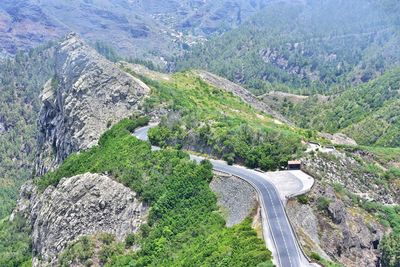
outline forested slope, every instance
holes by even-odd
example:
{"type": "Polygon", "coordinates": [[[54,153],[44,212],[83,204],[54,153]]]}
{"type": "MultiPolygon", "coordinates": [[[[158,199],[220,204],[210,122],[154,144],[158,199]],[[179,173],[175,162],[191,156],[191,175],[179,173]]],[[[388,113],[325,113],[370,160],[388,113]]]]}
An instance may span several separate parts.
{"type": "Polygon", "coordinates": [[[297,104],[287,111],[287,115],[297,122],[303,127],[310,127],[318,130],[330,132],[343,132],[356,140],[359,144],[398,147],[400,143],[400,69],[396,69],[387,73],[380,77],[365,84],[353,87],[340,94],[331,97],[327,102],[319,103],[316,97],[311,97],[303,103],[297,104]]]}
{"type": "Polygon", "coordinates": [[[236,30],[231,31],[204,44],[194,47],[183,59],[178,57],[176,65],[177,69],[194,68],[202,68],[228,78],[233,81],[242,83],[249,89],[258,94],[271,90],[292,91],[308,94],[315,92],[326,92],[330,90],[342,90],[347,84],[365,82],[381,74],[386,70],[399,63],[399,45],[400,41],[397,29],[397,15],[395,11],[399,4],[392,1],[367,1],[357,0],[331,1],[273,2],[269,3],[266,8],[236,30]]]}
{"type": "Polygon", "coordinates": [[[42,47],[27,53],[18,53],[15,59],[8,59],[0,62],[0,204],[0,218],[8,214],[15,203],[19,187],[31,174],[35,148],[36,128],[37,117],[40,106],[38,97],[42,89],[44,82],[51,77],[52,70],[51,61],[48,56],[49,52],[46,47],[42,47]]]}
{"type": "MultiPolygon", "coordinates": [[[[36,183],[40,191],[51,185],[57,185],[63,177],[69,177],[87,172],[96,173],[108,173],[117,181],[137,192],[140,198],[152,207],[146,224],[142,225],[138,233],[128,235],[125,241],[119,241],[111,234],[99,234],[101,242],[93,243],[94,236],[84,237],[72,243],[62,254],[59,262],[61,266],[69,266],[73,263],[93,266],[95,261],[101,266],[200,266],[204,264],[210,266],[222,263],[227,266],[271,266],[271,253],[266,249],[263,241],[257,237],[256,233],[250,226],[252,220],[246,220],[232,228],[226,228],[224,220],[218,209],[215,195],[208,186],[213,176],[210,163],[205,161],[200,164],[191,161],[186,153],[172,149],[152,152],[150,145],[133,137],[131,133],[135,128],[147,123],[148,119],[142,117],[122,120],[105,133],[99,141],[99,145],[81,153],[71,155],[57,170],[37,179],[36,183]]],[[[31,256],[29,244],[29,227],[25,227],[22,219],[18,218],[12,222],[6,221],[0,222],[0,266],[20,266],[24,263],[27,264],[31,256]],[[9,238],[13,233],[17,234],[15,239],[9,238]]]]}

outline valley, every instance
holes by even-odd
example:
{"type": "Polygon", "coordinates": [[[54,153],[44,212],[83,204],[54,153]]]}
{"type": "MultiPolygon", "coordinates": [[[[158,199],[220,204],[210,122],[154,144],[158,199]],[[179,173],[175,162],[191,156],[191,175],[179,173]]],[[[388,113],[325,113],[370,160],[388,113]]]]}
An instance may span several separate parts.
{"type": "Polygon", "coordinates": [[[0,266],[251,266],[398,267],[400,262],[400,157],[399,4],[395,0],[304,1],[268,0],[174,1],[77,0],[67,1],[28,0],[5,1],[0,7],[0,266]],[[294,165],[302,170],[286,170],[294,165]]]}

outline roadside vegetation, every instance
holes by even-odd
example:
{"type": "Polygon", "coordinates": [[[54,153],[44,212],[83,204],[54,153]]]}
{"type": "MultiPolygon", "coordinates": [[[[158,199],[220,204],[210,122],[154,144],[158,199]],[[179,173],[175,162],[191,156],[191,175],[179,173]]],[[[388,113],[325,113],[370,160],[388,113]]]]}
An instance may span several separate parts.
{"type": "MultiPolygon", "coordinates": [[[[265,247],[264,242],[257,237],[256,233],[251,227],[251,220],[246,220],[241,224],[231,228],[226,228],[224,219],[218,211],[216,197],[209,187],[209,183],[213,177],[211,164],[207,161],[197,164],[189,159],[188,154],[178,150],[168,149],[152,152],[148,143],[140,141],[131,135],[132,130],[147,123],[148,119],[142,117],[134,119],[126,119],[114,126],[100,138],[99,145],[83,152],[69,156],[57,170],[35,180],[40,190],[45,190],[48,185],[55,185],[64,177],[69,177],[86,172],[99,173],[106,173],[138,193],[143,200],[150,204],[151,208],[147,224],[143,225],[138,234],[130,237],[127,244],[121,245],[116,243],[102,259],[110,266],[196,266],[205,265],[212,266],[218,264],[222,266],[256,266],[262,263],[270,264],[271,254],[265,247]],[[137,252],[123,249],[134,243],[142,248],[137,252]]],[[[76,245],[65,254],[64,259],[71,259],[82,254],[83,247],[76,245]]],[[[88,255],[82,255],[84,259],[88,255]]]]}
{"type": "Polygon", "coordinates": [[[309,138],[315,138],[315,132],[302,130],[279,123],[270,116],[257,111],[250,106],[231,94],[205,83],[192,72],[176,73],[170,81],[159,82],[145,77],[139,77],[154,91],[143,107],[145,111],[161,106],[170,111],[168,115],[163,118],[159,127],[152,128],[149,132],[149,138],[152,144],[163,147],[170,146],[212,155],[223,159],[230,163],[240,163],[252,168],[260,168],[264,170],[275,170],[287,165],[288,160],[299,157],[303,150],[301,140],[309,138]]]}

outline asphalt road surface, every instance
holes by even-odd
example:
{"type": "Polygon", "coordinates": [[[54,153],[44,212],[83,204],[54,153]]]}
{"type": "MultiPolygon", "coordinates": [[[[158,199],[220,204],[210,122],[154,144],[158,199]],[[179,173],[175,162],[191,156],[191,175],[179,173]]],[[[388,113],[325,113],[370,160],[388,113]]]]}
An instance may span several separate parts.
{"type": "MultiPolygon", "coordinates": [[[[255,171],[239,166],[233,166],[227,165],[224,161],[216,160],[210,160],[214,170],[223,172],[237,176],[253,185],[258,192],[260,196],[261,205],[265,212],[268,225],[274,244],[275,244],[276,264],[282,267],[292,267],[307,266],[304,262],[304,257],[296,241],[295,236],[285,212],[284,207],[277,190],[274,185],[266,180],[255,171]]],[[[150,125],[138,129],[133,133],[137,138],[144,141],[148,141],[147,133],[150,128],[156,125],[150,125]]],[[[198,162],[204,159],[203,157],[192,155],[190,158],[198,162]]],[[[152,146],[152,150],[157,150],[160,148],[152,146]]]]}

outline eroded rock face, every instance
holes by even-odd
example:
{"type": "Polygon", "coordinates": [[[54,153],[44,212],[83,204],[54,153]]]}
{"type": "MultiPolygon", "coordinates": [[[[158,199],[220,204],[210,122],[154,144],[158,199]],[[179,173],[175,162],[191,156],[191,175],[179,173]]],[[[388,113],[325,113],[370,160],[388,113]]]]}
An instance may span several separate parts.
{"type": "Polygon", "coordinates": [[[47,82],[41,95],[41,99],[43,103],[38,122],[39,133],[38,138],[38,153],[34,172],[39,176],[56,167],[70,154],[90,147],[96,144],[101,134],[106,130],[109,125],[129,116],[138,109],[140,103],[150,90],[143,82],[122,71],[116,66],[99,55],[96,51],[85,44],[75,34],[71,34],[55,49],[55,76],[47,82]]]}
{"type": "Polygon", "coordinates": [[[138,200],[135,192],[108,177],[103,175],[86,173],[82,175],[62,179],[56,187],[50,185],[41,195],[32,183],[25,184],[21,192],[21,196],[15,211],[25,216],[32,225],[32,232],[34,261],[34,266],[54,266],[57,261],[57,256],[66,248],[69,243],[78,239],[79,237],[103,232],[115,235],[118,240],[124,240],[127,234],[137,232],[139,227],[147,220],[148,207],[138,200]]]}
{"type": "Polygon", "coordinates": [[[346,135],[342,133],[328,134],[330,133],[320,133],[320,136],[324,138],[328,139],[333,143],[331,144],[342,145],[350,145],[357,146],[357,145],[356,141],[346,135]]]}
{"type": "Polygon", "coordinates": [[[298,201],[292,200],[288,202],[287,209],[288,216],[293,224],[302,246],[307,253],[315,252],[327,259],[339,262],[345,266],[354,267],[362,266],[369,267],[379,266],[379,262],[380,252],[378,247],[386,229],[370,215],[359,208],[352,206],[351,200],[344,196],[339,196],[330,185],[323,185],[317,180],[312,190],[308,195],[309,200],[307,204],[302,204],[298,201]],[[322,208],[318,203],[320,198],[327,199],[329,204],[322,208]]]}

